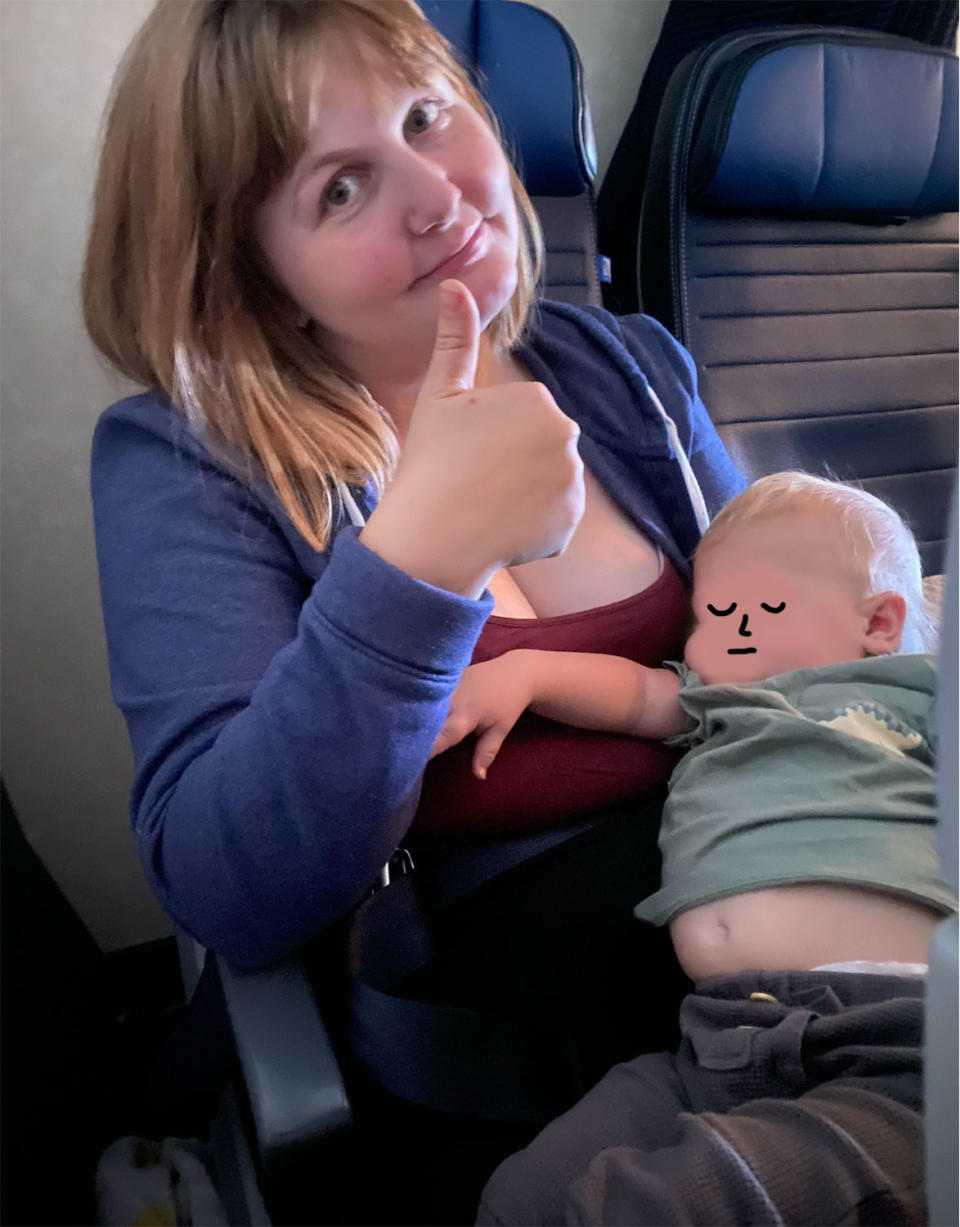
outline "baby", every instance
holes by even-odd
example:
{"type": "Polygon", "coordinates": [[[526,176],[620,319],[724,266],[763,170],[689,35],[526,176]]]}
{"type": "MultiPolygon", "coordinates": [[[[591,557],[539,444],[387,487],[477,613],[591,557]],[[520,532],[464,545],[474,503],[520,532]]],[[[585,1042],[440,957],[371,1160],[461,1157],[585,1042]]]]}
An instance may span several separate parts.
{"type": "Polygon", "coordinates": [[[693,626],[682,664],[652,670],[618,657],[518,651],[466,670],[434,748],[435,754],[476,731],[474,770],[482,779],[522,710],[583,727],[661,738],[690,748],[673,773],[661,831],[663,886],[636,908],[638,917],[669,926],[679,960],[697,987],[681,1009],[682,1044],[677,1055],[646,1056],[612,1070],[588,1096],[494,1174],[481,1210],[481,1222],[835,1222],[881,1185],[890,1190],[892,1222],[923,1221],[920,1100],[920,976],[933,930],[957,899],[940,877],[934,841],[935,799],[930,720],[935,682],[932,623],[922,592],[917,545],[896,512],[863,491],[795,472],[761,479],[728,505],[707,530],[694,557],[693,626]],[[834,1082],[852,1069],[856,1051],[863,1076],[856,1096],[837,1097],[834,1082]],[[758,1197],[783,1217],[751,1218],[758,1197]],[[787,1149],[797,1176],[786,1178],[781,1158],[787,1149]],[[678,1185],[664,1181],[673,1164],[678,1185]]]}
{"type": "Polygon", "coordinates": [[[668,743],[693,747],[674,772],[662,823],[663,888],[637,907],[638,916],[669,925],[679,960],[691,979],[743,970],[797,968],[857,959],[922,963],[939,912],[955,902],[939,876],[933,838],[934,776],[928,724],[934,689],[934,666],[929,656],[893,654],[926,650],[935,636],[922,592],[917,543],[894,511],[864,491],[799,473],[782,473],[760,480],[726,506],[706,532],[694,557],[693,629],[682,664],[654,670],[614,656],[520,650],[467,669],[432,752],[437,753],[475,731],[474,772],[483,779],[506,735],[524,710],[584,728],[668,739],[668,743]]]}

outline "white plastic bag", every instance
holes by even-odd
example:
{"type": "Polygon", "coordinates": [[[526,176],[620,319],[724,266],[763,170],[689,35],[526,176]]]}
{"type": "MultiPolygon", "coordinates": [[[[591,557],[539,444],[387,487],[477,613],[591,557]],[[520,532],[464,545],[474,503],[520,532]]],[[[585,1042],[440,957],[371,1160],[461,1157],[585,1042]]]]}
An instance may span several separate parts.
{"type": "Polygon", "coordinates": [[[101,1154],[96,1173],[96,1200],[100,1227],[228,1227],[227,1217],[202,1157],[203,1148],[200,1143],[170,1137],[161,1142],[130,1136],[116,1140],[101,1154]]]}

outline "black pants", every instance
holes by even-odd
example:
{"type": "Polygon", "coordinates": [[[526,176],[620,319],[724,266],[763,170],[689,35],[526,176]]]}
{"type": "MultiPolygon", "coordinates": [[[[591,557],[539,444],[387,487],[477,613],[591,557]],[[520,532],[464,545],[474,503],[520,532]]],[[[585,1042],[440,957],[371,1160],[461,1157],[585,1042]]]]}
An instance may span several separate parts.
{"type": "Polygon", "coordinates": [[[622,805],[585,831],[502,874],[444,908],[436,923],[437,958],[404,984],[405,995],[523,1017],[561,1019],[572,1035],[581,1061],[582,1092],[616,1062],[641,1052],[673,1047],[678,1036],[677,1007],[690,985],[677,964],[667,932],[635,920],[631,909],[660,885],[660,856],[657,846],[662,796],[622,805]]]}
{"type": "MultiPolygon", "coordinates": [[[[437,896],[447,891],[437,859],[416,854],[427,906],[434,920],[436,957],[401,986],[404,996],[522,1018],[559,1021],[569,1033],[576,1060],[556,1074],[567,1102],[572,1103],[617,1061],[676,1044],[678,1005],[690,986],[676,962],[667,933],[633,919],[634,904],[659,887],[660,862],[657,844],[662,795],[619,807],[586,830],[484,883],[463,897],[431,909],[431,875],[438,878],[437,896]]],[[[464,1119],[428,1112],[380,1096],[365,1114],[362,1154],[377,1154],[379,1206],[367,1209],[367,1222],[472,1223],[483,1184],[503,1157],[530,1141],[537,1128],[464,1119]]]]}

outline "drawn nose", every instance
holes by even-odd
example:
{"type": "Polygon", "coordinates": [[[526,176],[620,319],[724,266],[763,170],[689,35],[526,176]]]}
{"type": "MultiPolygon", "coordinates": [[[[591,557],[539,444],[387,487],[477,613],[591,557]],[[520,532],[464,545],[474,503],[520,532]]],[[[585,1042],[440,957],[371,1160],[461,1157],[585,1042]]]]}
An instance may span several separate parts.
{"type": "Polygon", "coordinates": [[[738,631],[738,635],[746,637],[751,637],[752,633],[748,628],[748,616],[745,612],[742,616],[740,625],[738,631]]]}

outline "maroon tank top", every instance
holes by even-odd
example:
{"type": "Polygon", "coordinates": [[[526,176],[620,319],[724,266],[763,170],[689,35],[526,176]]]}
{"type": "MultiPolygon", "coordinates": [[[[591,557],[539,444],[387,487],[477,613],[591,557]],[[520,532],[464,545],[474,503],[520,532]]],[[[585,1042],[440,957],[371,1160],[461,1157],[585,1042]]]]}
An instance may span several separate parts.
{"type": "MultiPolygon", "coordinates": [[[[525,713],[506,739],[484,782],[476,779],[470,768],[475,739],[471,737],[428,763],[413,830],[417,835],[474,840],[554,826],[665,784],[678,755],[659,742],[622,735],[581,730],[525,713]]],[[[480,663],[518,648],[614,654],[651,667],[681,656],[689,612],[689,594],[665,556],[661,575],[647,589],[618,602],[567,615],[528,619],[490,616],[473,651],[472,663],[480,663]]]]}

